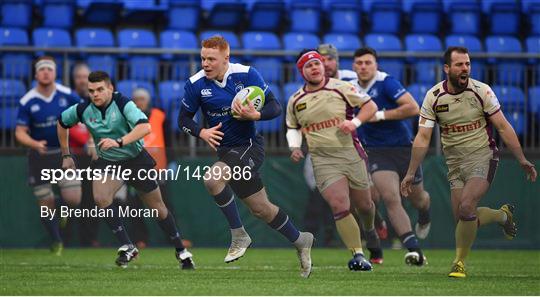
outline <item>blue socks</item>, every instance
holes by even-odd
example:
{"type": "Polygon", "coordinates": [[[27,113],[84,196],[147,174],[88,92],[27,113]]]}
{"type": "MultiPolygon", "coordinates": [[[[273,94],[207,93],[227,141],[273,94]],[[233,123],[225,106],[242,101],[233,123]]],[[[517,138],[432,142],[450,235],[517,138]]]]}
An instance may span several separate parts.
{"type": "Polygon", "coordinates": [[[294,243],[299,237],[300,233],[291,221],[287,214],[280,209],[279,209],[278,213],[272,221],[268,225],[279,232],[286,237],[289,241],[294,243]]]}
{"type": "Polygon", "coordinates": [[[182,242],[180,233],[177,228],[175,220],[170,211],[169,210],[168,215],[165,219],[161,220],[157,220],[160,227],[168,236],[173,243],[175,247],[177,252],[180,252],[185,249],[182,242]]]}
{"type": "Polygon", "coordinates": [[[224,189],[217,195],[213,196],[216,203],[226,218],[229,224],[230,229],[236,229],[242,227],[243,225],[241,221],[237,205],[234,198],[234,194],[232,190],[229,185],[226,185],[224,189]]]}
{"type": "Polygon", "coordinates": [[[118,209],[113,200],[113,203],[104,209],[108,212],[112,210],[113,216],[107,216],[104,218],[107,224],[113,233],[117,238],[121,245],[131,245],[132,243],[130,240],[125,228],[119,215],[118,209]]]}
{"type": "Polygon", "coordinates": [[[400,239],[405,247],[410,251],[420,251],[420,247],[419,246],[418,241],[414,233],[411,231],[412,232],[408,232],[400,236],[400,239]]]}
{"type": "Polygon", "coordinates": [[[58,217],[56,214],[52,220],[51,220],[47,217],[45,217],[41,218],[41,220],[51,237],[54,242],[62,242],[62,239],[60,234],[58,217]]]}

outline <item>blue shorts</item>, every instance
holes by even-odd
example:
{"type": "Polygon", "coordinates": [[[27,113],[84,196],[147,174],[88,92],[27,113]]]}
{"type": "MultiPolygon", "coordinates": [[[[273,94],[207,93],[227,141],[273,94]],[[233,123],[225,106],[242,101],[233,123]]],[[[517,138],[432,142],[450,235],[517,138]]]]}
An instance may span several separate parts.
{"type": "MultiPolygon", "coordinates": [[[[411,156],[411,147],[383,148],[371,147],[368,148],[369,170],[371,174],[377,171],[381,171],[385,170],[389,171],[393,171],[398,174],[400,181],[404,178],[407,172],[411,156]]],[[[423,171],[420,165],[415,174],[413,182],[414,185],[421,183],[423,180],[423,171]]]]}
{"type": "Polygon", "coordinates": [[[236,147],[219,148],[217,152],[219,160],[231,167],[231,170],[235,171],[235,167],[242,169],[248,167],[251,174],[249,179],[231,179],[229,184],[239,198],[246,198],[262,189],[263,185],[261,180],[259,171],[264,161],[265,156],[264,145],[262,136],[258,135],[255,139],[250,139],[250,143],[236,147]]]}
{"type": "Polygon", "coordinates": [[[28,154],[28,181],[29,185],[33,187],[50,183],[50,180],[42,180],[42,170],[47,169],[62,169],[62,156],[60,151],[46,154],[42,155],[34,150],[30,150],[28,154]]]}
{"type": "Polygon", "coordinates": [[[155,168],[156,163],[152,156],[144,149],[135,157],[130,159],[119,161],[112,161],[100,158],[92,162],[90,167],[93,169],[100,169],[104,170],[108,165],[116,165],[116,169],[121,166],[121,170],[130,169],[131,173],[124,182],[129,185],[134,187],[136,190],[144,193],[148,193],[158,188],[157,180],[147,179],[139,179],[138,172],[140,170],[144,170],[147,172],[155,168]]]}

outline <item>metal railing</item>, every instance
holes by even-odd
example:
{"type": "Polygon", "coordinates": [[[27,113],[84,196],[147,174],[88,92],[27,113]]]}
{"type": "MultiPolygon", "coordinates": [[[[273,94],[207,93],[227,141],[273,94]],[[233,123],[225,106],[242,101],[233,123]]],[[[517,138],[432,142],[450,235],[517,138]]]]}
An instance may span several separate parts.
{"type": "MultiPolygon", "coordinates": [[[[179,153],[195,156],[202,153],[211,152],[203,142],[185,134],[176,127],[176,118],[178,111],[180,98],[173,100],[164,97],[159,90],[160,83],[164,81],[183,82],[192,74],[200,69],[199,50],[176,50],[159,48],[137,49],[113,48],[45,48],[23,47],[1,47],[0,56],[7,53],[26,54],[31,59],[44,53],[57,57],[61,65],[58,72],[64,85],[69,86],[72,66],[79,62],[88,62],[87,58],[92,55],[111,56],[115,62],[111,65],[102,65],[112,71],[112,76],[116,83],[135,78],[148,82],[153,91],[153,104],[166,109],[170,122],[170,147],[179,153]],[[139,69],[124,58],[128,56],[154,57],[157,64],[138,64],[139,69]]],[[[537,153],[540,149],[540,107],[539,100],[533,92],[540,84],[540,54],[532,53],[471,53],[473,77],[492,85],[503,105],[503,110],[515,128],[525,149],[537,153]],[[521,65],[507,71],[508,67],[500,62],[514,61],[521,65]]],[[[414,89],[424,91],[444,78],[441,52],[407,52],[379,52],[379,68],[399,78],[406,87],[415,85],[414,89]],[[431,80],[419,84],[418,80],[425,80],[432,76],[431,80]]],[[[296,68],[293,61],[297,51],[266,51],[232,50],[231,57],[235,60],[248,65],[259,58],[279,58],[278,65],[254,64],[271,86],[272,90],[285,104],[291,93],[288,86],[300,83],[296,68]]],[[[13,115],[7,111],[12,110],[19,98],[6,98],[5,94],[11,91],[9,85],[0,88],[0,97],[8,99],[0,101],[0,148],[5,149],[16,148],[13,131],[5,128],[13,115]]],[[[274,124],[278,126],[259,124],[266,141],[266,148],[269,154],[279,154],[288,152],[285,136],[284,115],[282,121],[274,124]]],[[[8,65],[0,65],[1,72],[0,79],[16,79],[23,82],[27,90],[33,85],[33,71],[31,62],[24,65],[12,65],[8,67],[25,67],[23,73],[28,73],[23,78],[7,74],[18,72],[7,69],[8,65]]],[[[340,52],[341,69],[351,69],[352,52],[340,52]]],[[[423,92],[417,92],[412,95],[420,102],[423,98],[423,92]]],[[[433,144],[436,151],[440,151],[440,143],[434,140],[433,144]]]]}

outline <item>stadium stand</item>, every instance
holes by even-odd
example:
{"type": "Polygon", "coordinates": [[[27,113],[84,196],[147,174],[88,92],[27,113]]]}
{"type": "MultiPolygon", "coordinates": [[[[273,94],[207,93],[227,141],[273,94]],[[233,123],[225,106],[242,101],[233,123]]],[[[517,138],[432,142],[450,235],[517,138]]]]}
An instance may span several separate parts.
{"type": "Polygon", "coordinates": [[[195,31],[199,28],[201,10],[200,5],[200,1],[196,0],[192,1],[186,0],[169,0],[170,6],[167,13],[168,19],[168,29],[174,29],[190,31],[195,31]]]}
{"type": "MultiPolygon", "coordinates": [[[[472,55],[472,77],[492,85],[517,88],[528,96],[521,95],[523,112],[533,111],[531,93],[540,83],[540,56],[530,56],[540,53],[540,0],[379,0],[217,0],[213,1],[191,0],[76,0],[2,0],[0,4],[0,46],[35,46],[49,49],[74,47],[85,48],[85,52],[65,53],[60,50],[45,51],[57,58],[59,79],[65,84],[69,85],[69,72],[74,62],[85,61],[92,70],[106,70],[116,82],[133,81],[148,84],[159,91],[157,99],[163,108],[172,113],[171,98],[162,97],[163,82],[183,82],[200,67],[197,50],[201,40],[220,33],[230,42],[232,50],[245,50],[244,54],[233,53],[230,60],[254,66],[286,101],[292,85],[297,90],[300,79],[294,65],[295,53],[305,48],[314,48],[321,42],[334,44],[340,51],[340,69],[350,69],[353,51],[364,44],[375,48],[381,56],[378,60],[380,69],[394,76],[418,94],[444,76],[441,56],[444,46],[457,45],[466,46],[472,55]],[[190,54],[149,53],[148,48],[187,50],[190,54]],[[111,53],[91,52],[96,48],[116,48],[111,53]],[[278,55],[264,55],[259,51],[278,51],[278,55]],[[425,53],[435,53],[438,58],[426,58],[425,53]],[[135,52],[120,52],[124,48],[134,48],[135,52]],[[498,54],[512,54],[514,58],[510,59],[498,54]],[[520,57],[519,53],[529,53],[528,58],[520,57]],[[406,54],[412,52],[419,56],[412,57],[406,54]]],[[[4,50],[0,51],[1,80],[18,81],[31,87],[33,76],[32,61],[44,52],[4,50]]]]}
{"type": "Polygon", "coordinates": [[[473,1],[449,1],[447,13],[449,21],[451,28],[450,33],[455,34],[464,34],[479,35],[481,26],[479,25],[481,24],[480,19],[481,19],[480,6],[477,2],[473,1]]]}
{"type": "Polygon", "coordinates": [[[410,32],[414,33],[437,34],[440,30],[441,23],[442,17],[442,6],[440,2],[436,1],[415,1],[412,0],[404,2],[404,10],[408,13],[410,22],[410,32]],[[410,10],[407,12],[406,6],[410,6],[410,10]]]}
{"type": "Polygon", "coordinates": [[[315,33],[319,32],[321,21],[321,4],[319,1],[305,0],[301,0],[297,1],[290,1],[289,5],[290,17],[291,24],[290,29],[291,32],[298,32],[315,33]]]}
{"type": "Polygon", "coordinates": [[[371,17],[371,32],[376,33],[386,33],[395,34],[399,33],[401,27],[402,19],[402,12],[401,7],[398,1],[379,1],[375,2],[371,5],[371,9],[370,13],[371,17]]]}
{"type": "MultiPolygon", "coordinates": [[[[512,59],[504,59],[490,58],[487,62],[497,66],[494,81],[495,84],[502,84],[519,85],[523,82],[524,70],[524,62],[512,59]]],[[[510,36],[492,36],[494,35],[486,37],[486,48],[487,52],[500,53],[518,53],[522,52],[522,47],[521,43],[517,38],[510,36]]]]}
{"type": "MultiPolygon", "coordinates": [[[[409,52],[438,52],[443,51],[441,41],[437,36],[428,34],[413,34],[405,36],[405,49],[409,52]]],[[[414,58],[409,58],[409,62],[414,63],[412,65],[416,82],[421,83],[434,83],[437,78],[436,71],[440,65],[440,61],[436,59],[426,59],[422,58],[418,59],[414,58]]]]}
{"type": "Polygon", "coordinates": [[[15,27],[28,28],[32,25],[31,21],[32,21],[31,15],[32,15],[32,0],[5,0],[0,3],[1,7],[0,7],[2,19],[1,26],[11,27],[15,27]]]}
{"type": "Polygon", "coordinates": [[[248,1],[249,19],[249,30],[258,31],[277,31],[281,25],[284,18],[285,10],[285,3],[281,1],[273,1],[269,0],[261,1],[251,0],[253,1],[248,1]]]}
{"type": "Polygon", "coordinates": [[[10,107],[13,106],[17,106],[20,99],[26,92],[26,88],[23,82],[19,80],[11,79],[0,79],[0,106],[6,106],[10,107]]]}
{"type": "Polygon", "coordinates": [[[184,94],[184,90],[185,82],[181,81],[164,81],[159,83],[159,97],[161,100],[159,106],[167,113],[165,114],[170,115],[175,105],[178,105],[179,101],[180,101],[184,94]]]}
{"type": "Polygon", "coordinates": [[[331,25],[330,32],[335,33],[344,33],[357,34],[362,31],[361,13],[360,4],[356,1],[340,0],[342,1],[331,1],[328,8],[329,12],[329,20],[331,25]]]}
{"type": "Polygon", "coordinates": [[[73,27],[75,10],[74,2],[69,0],[44,0],[42,5],[44,21],[43,22],[43,27],[69,29],[73,27]]]}

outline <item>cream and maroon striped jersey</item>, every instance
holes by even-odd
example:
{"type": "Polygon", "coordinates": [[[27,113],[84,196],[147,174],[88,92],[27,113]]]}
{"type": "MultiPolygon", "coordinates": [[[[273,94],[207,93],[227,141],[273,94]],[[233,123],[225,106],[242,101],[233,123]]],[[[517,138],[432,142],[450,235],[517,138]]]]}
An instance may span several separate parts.
{"type": "Polygon", "coordinates": [[[469,79],[467,88],[463,91],[457,94],[451,94],[448,90],[446,80],[439,83],[429,90],[425,97],[421,108],[420,115],[423,118],[435,121],[439,124],[441,132],[441,141],[445,150],[453,148],[467,148],[471,149],[489,147],[496,149],[494,141],[492,137],[492,129],[488,118],[499,111],[501,107],[497,98],[492,89],[486,84],[473,79],[469,79]]]}
{"type": "Polygon", "coordinates": [[[351,83],[332,78],[328,78],[326,84],[321,89],[314,91],[306,91],[304,87],[301,88],[289,98],[287,109],[286,119],[287,127],[291,129],[301,129],[306,138],[311,153],[316,156],[318,152],[325,155],[330,152],[341,154],[347,159],[352,150],[357,150],[361,155],[364,154],[355,132],[352,135],[343,133],[338,127],[340,123],[346,120],[351,120],[354,115],[354,108],[359,107],[371,100],[369,96],[365,94],[360,94],[351,83]],[[351,150],[343,148],[350,148],[351,150]]]}

